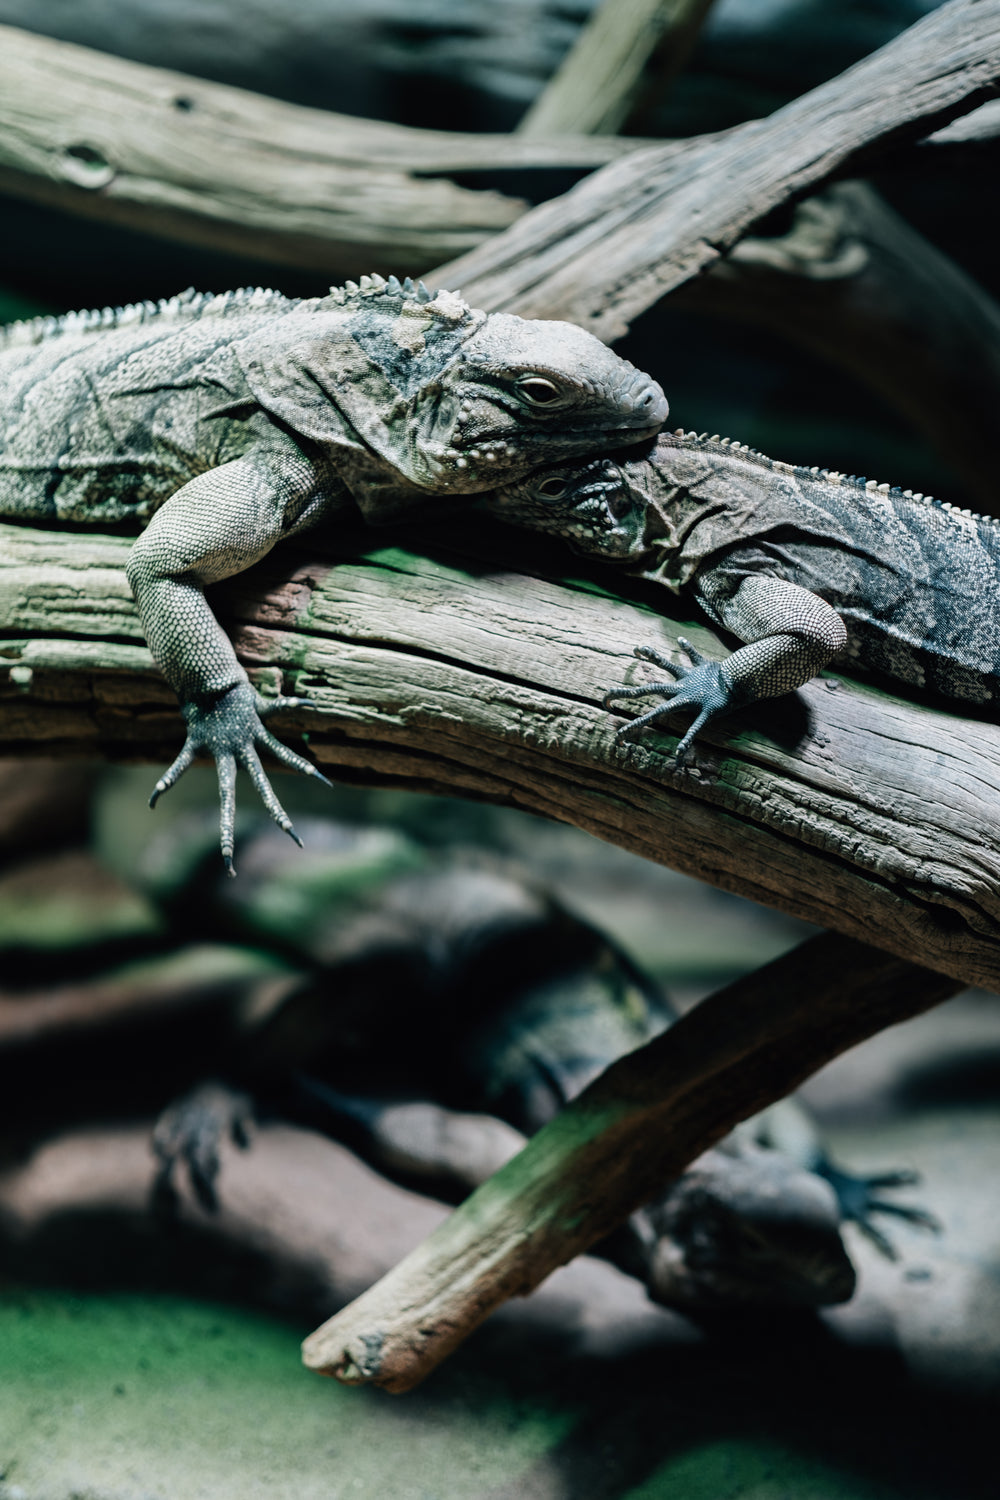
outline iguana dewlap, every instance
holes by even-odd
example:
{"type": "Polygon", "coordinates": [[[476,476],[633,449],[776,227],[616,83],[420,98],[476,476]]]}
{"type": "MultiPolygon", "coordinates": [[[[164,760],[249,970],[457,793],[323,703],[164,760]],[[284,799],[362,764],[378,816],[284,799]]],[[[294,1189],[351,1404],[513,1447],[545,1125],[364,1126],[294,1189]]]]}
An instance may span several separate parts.
{"type": "Polygon", "coordinates": [[[680,431],[661,435],[647,457],[597,457],[584,463],[548,467],[489,498],[485,505],[502,519],[560,535],[581,553],[621,563],[630,572],[692,597],[712,620],[746,644],[721,663],[704,659],[680,639],[695,665],[685,668],[644,647],[635,654],[661,666],[678,680],[612,690],[607,702],[658,693],[668,699],[623,728],[622,735],[684,706],[696,709],[697,717],[677,747],[680,760],[703,725],[738,707],[795,689],[834,660],[980,706],[1000,700],[1000,523],[923,495],[827,470],[792,467],[724,439],[680,431]]]}
{"type": "Polygon", "coordinates": [[[298,302],[258,289],[215,297],[189,293],[165,302],[16,324],[0,336],[0,517],[62,527],[146,527],[130,554],[128,573],[152,655],[180,698],[189,733],[181,753],[156,787],[153,799],[173,784],[202,749],[214,755],[220,774],[223,855],[232,869],[235,767],[246,767],[275,822],[293,832],[262,770],[255,745],[264,745],[283,763],[316,776],[316,770],[268,734],[260,715],[302,700],[258,698],[204,599],[203,587],[248,568],[283,538],[356,508],[368,521],[385,522],[435,496],[471,493],[516,480],[539,464],[603,450],[655,433],[668,413],[658,384],[574,325],[476,311],[454,293],[369,276],[325,296],[298,302]]]}

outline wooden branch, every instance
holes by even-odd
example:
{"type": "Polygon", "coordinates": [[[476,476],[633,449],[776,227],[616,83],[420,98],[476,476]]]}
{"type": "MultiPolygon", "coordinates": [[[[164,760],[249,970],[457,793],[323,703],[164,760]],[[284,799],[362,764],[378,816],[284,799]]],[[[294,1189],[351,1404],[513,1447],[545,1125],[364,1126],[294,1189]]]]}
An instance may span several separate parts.
{"type": "Polygon", "coordinates": [[[104,53],[0,25],[0,191],[184,242],[338,274],[372,271],[418,273],[443,258],[466,250],[513,222],[525,209],[522,199],[459,187],[442,174],[507,168],[593,167],[634,149],[635,142],[573,137],[557,141],[415,129],[296,106],[246,91],[113,57],[104,53]]]}
{"type": "Polygon", "coordinates": [[[942,453],[964,481],[978,506],[986,513],[1000,512],[993,427],[1000,400],[1000,305],[950,258],[890,209],[866,183],[840,183],[798,205],[790,232],[774,238],[745,237],[704,276],[690,281],[675,293],[676,306],[761,325],[845,370],[895,408],[942,453]]]}
{"type": "Polygon", "coordinates": [[[993,100],[942,128],[920,143],[921,147],[944,148],[992,143],[1000,136],[1000,100],[993,100]]]}
{"type": "MultiPolygon", "coordinates": [[[[645,71],[654,53],[670,52],[670,75],[684,63],[713,0],[603,0],[556,73],[517,126],[517,135],[545,137],[566,132],[614,133],[624,125],[641,90],[645,71]]],[[[667,81],[666,67],[661,67],[661,84],[667,81]]]]}
{"type": "MultiPolygon", "coordinates": [[[[485,263],[463,259],[440,269],[439,278],[467,272],[466,289],[489,307],[493,280],[504,307],[527,295],[544,316],[575,315],[559,275],[584,248],[575,296],[597,298],[594,327],[620,330],[637,309],[696,271],[770,206],[833,170],[827,159],[797,167],[809,118],[785,120],[786,112],[721,134],[658,146],[640,160],[635,139],[468,134],[413,129],[306,108],[0,26],[0,191],[184,242],[341,275],[374,270],[416,273],[499,234],[523,214],[524,202],[497,193],[462,189],[442,174],[510,168],[591,167],[637,156],[619,175],[597,174],[586,203],[573,193],[546,205],[550,219],[530,217],[526,243],[498,237],[496,254],[485,263]],[[613,234],[617,255],[635,239],[634,270],[650,277],[650,242],[662,237],[665,260],[630,312],[638,287],[611,292],[608,311],[603,311],[601,249],[605,233],[613,234]],[[699,214],[714,198],[724,221],[719,235],[704,217],[694,238],[668,199],[682,188],[699,214]],[[796,181],[783,185],[769,180],[779,168],[761,159],[790,139],[796,145],[789,162],[796,181]],[[497,269],[523,254],[541,256],[541,265],[504,276],[497,269]],[[733,156],[748,149],[746,168],[733,176],[733,156]],[[691,191],[701,172],[711,190],[691,191]],[[732,181],[745,178],[732,203],[732,181]]],[[[847,142],[833,143],[834,157],[909,121],[915,110],[946,117],[968,106],[967,94],[994,76],[977,51],[988,48],[988,16],[999,0],[955,0],[884,49],[883,91],[906,87],[889,53],[954,7],[974,3],[976,25],[968,24],[968,46],[943,55],[957,75],[934,82],[910,59],[913,97],[898,106],[869,98],[869,79],[855,89],[857,108],[876,117],[851,126],[852,98],[826,97],[838,80],[786,108],[809,115],[813,100],[825,150],[839,123],[847,142]]],[[[612,263],[615,280],[632,273],[628,257],[612,263]]],[[[877,65],[869,58],[843,78],[877,65]]]]}
{"type": "Polygon", "coordinates": [[[955,982],[847,939],[825,934],[705,1000],[666,1033],[612,1065],[386,1277],[305,1339],[302,1358],[310,1368],[350,1384],[375,1383],[397,1393],[414,1387],[506,1298],[529,1293],[555,1268],[600,1239],[740,1121],[787,1094],[825,1061],[887,1025],[926,1010],[957,990],[955,982]]]}
{"type": "Polygon", "coordinates": [[[598,171],[561,198],[534,209],[500,235],[432,273],[434,285],[461,286],[473,304],[535,316],[568,318],[611,341],[625,332],[631,320],[672,289],[714,263],[759,218],[880,148],[926,135],[989,98],[1000,84],[1000,0],[950,0],[877,52],[763,120],[749,122],[716,136],[646,148],[598,171]]]}
{"type": "MultiPolygon", "coordinates": [[[[691,767],[676,769],[673,734],[653,733],[620,747],[600,698],[614,684],[648,680],[651,669],[633,660],[633,645],[673,649],[678,628],[667,617],[667,591],[638,587],[631,601],[606,593],[616,579],[609,568],[598,583],[522,576],[516,566],[568,567],[560,549],[547,553],[538,539],[496,529],[457,556],[451,524],[448,543],[426,556],[372,543],[371,533],[327,556],[286,551],[217,592],[215,604],[261,690],[307,694],[318,708],[278,724],[276,732],[293,745],[301,727],[318,762],[334,777],[504,802],[579,826],[661,863],[976,984],[1000,989],[1000,729],[827,676],[795,695],[743,712],[700,740],[691,767]]],[[[2,527],[0,536],[0,707],[0,751],[10,753],[170,760],[183,731],[174,698],[151,665],[122,570],[129,540],[2,527]]],[[[687,622],[680,631],[716,657],[725,651],[704,628],[687,622]]]]}

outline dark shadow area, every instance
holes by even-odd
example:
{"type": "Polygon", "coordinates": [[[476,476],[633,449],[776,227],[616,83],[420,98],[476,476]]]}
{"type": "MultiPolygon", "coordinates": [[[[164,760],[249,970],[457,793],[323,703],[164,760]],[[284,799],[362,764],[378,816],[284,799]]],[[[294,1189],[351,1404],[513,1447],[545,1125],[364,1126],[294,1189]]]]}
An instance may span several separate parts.
{"type": "Polygon", "coordinates": [[[914,1112],[924,1109],[947,1108],[951,1110],[973,1109],[984,1104],[995,1104],[1000,1098],[1000,1046],[990,1052],[981,1045],[951,1052],[939,1058],[925,1058],[907,1068],[902,1074],[893,1092],[894,1103],[901,1111],[914,1112]]]}

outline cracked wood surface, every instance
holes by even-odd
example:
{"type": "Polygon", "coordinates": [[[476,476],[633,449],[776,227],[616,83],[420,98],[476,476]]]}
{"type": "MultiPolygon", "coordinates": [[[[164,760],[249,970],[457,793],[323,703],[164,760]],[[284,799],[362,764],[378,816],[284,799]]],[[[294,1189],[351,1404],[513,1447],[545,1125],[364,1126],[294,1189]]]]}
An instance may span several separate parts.
{"type": "Polygon", "coordinates": [[[992,97],[1000,84],[1000,0],[951,0],[862,61],[766,117],[711,136],[645,148],[599,170],[564,196],[535,208],[501,234],[433,272],[433,285],[461,286],[473,306],[578,322],[608,341],[623,335],[632,320],[666,293],[711,265],[757,220],[782,203],[859,164],[870,151],[925,136],[992,97]]]}
{"type": "MultiPolygon", "coordinates": [[[[213,602],[261,690],[309,694],[317,709],[276,721],[276,733],[294,747],[302,730],[319,765],[330,776],[502,802],[576,825],[644,856],[968,982],[1000,989],[1000,728],[829,675],[795,694],[742,712],[700,741],[690,766],[678,771],[671,758],[676,736],[663,731],[619,747],[600,698],[616,683],[647,680],[651,670],[631,656],[635,644],[674,651],[678,628],[660,591],[642,589],[617,598],[614,571],[580,577],[563,554],[519,537],[481,537],[461,555],[421,540],[422,554],[383,544],[370,531],[328,554],[286,551],[213,593],[213,602]],[[533,556],[548,576],[522,576],[533,556]]],[[[151,665],[122,570],[128,539],[16,528],[0,527],[0,753],[142,759],[165,765],[180,744],[182,725],[172,694],[151,665]]],[[[717,657],[725,652],[706,628],[686,622],[680,632],[717,657]]]]}
{"type": "Polygon", "coordinates": [[[417,274],[456,255],[435,274],[440,285],[464,277],[465,291],[484,307],[582,321],[606,338],[616,337],[643,308],[714,261],[769,209],[844,169],[849,157],[891,137],[917,138],[961,115],[996,90],[1000,69],[1000,0],[952,0],[875,54],[769,117],[716,134],[648,147],[634,138],[472,134],[416,129],[307,108],[7,27],[0,27],[0,191],[171,239],[343,276],[376,271],[417,274]],[[458,185],[447,174],[511,168],[582,168],[604,167],[572,191],[525,215],[523,200],[458,185]]]}

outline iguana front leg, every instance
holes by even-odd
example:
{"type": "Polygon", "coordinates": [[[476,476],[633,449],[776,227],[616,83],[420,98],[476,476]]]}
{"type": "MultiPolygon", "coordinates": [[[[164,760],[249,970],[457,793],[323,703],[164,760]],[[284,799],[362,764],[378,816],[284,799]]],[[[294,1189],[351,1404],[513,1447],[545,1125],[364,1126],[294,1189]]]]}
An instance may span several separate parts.
{"type": "Polygon", "coordinates": [[[311,764],[285,747],[264,728],[262,716],[278,709],[304,706],[307,700],[284,697],[266,700],[256,693],[204,597],[204,587],[243,571],[268,553],[279,540],[309,523],[332,501],[319,489],[314,466],[290,442],[287,448],[235,460],[190,480],[159,510],[131,550],[127,572],[151,653],[179,698],[188,730],[183,749],[155,787],[150,805],[186,771],[200,751],[208,751],[217,763],[221,805],[220,836],[222,856],[233,875],[236,765],[245,767],[272,818],[297,842],[297,837],[262,768],[255,746],[264,746],[284,765],[326,781],[311,764]]]}
{"type": "Polygon", "coordinates": [[[609,708],[617,701],[659,694],[669,699],[618,729],[615,736],[620,739],[682,707],[695,707],[698,715],[677,746],[676,761],[681,765],[694,738],[704,726],[747,704],[794,690],[815,675],[846,645],[847,633],[841,617],[824,600],[799,586],[764,574],[743,577],[729,597],[715,580],[697,589],[699,601],[710,615],[731,632],[748,643],[720,663],[704,657],[681,636],[677,642],[691,659],[691,667],[676,664],[649,647],[637,647],[634,654],[667,670],[676,680],[615,689],[605,695],[604,706],[609,708]]]}

